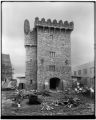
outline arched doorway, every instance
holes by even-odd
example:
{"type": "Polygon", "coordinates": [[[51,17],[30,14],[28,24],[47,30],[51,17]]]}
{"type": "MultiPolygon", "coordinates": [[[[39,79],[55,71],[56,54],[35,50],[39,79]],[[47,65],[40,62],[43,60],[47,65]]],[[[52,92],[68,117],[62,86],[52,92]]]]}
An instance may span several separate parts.
{"type": "Polygon", "coordinates": [[[60,81],[60,79],[56,77],[52,78],[50,80],[50,89],[53,89],[54,90],[59,87],[60,81]]]}

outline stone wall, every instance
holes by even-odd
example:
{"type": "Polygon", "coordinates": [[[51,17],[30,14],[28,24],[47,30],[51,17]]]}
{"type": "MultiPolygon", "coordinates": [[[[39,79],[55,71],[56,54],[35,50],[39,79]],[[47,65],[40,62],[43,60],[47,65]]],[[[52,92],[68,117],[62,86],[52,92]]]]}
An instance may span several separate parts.
{"type": "Polygon", "coordinates": [[[24,25],[28,27],[26,27],[24,28],[29,30],[25,30],[24,32],[25,34],[25,41],[26,55],[26,74],[25,72],[27,87],[29,89],[37,89],[37,41],[36,37],[37,39],[36,34],[36,29],[33,29],[33,31],[30,31],[29,27],[27,26],[30,26],[28,21],[27,20],[27,24],[25,20],[26,25],[24,25]],[[27,35],[26,32],[26,31],[27,31],[27,35]]]}
{"type": "MultiPolygon", "coordinates": [[[[61,85],[63,80],[67,81],[66,82],[70,81],[71,77],[71,48],[70,35],[70,31],[68,31],[57,29],[50,29],[49,31],[49,28],[38,27],[37,30],[38,28],[37,37],[38,38],[37,41],[38,41],[37,48],[38,48],[37,51],[38,68],[37,77],[38,89],[42,89],[45,82],[49,83],[49,80],[54,77],[56,77],[60,79],[61,81],[61,85]],[[51,65],[55,65],[55,70],[52,71],[52,69],[50,72],[49,67],[51,65]],[[51,56],[50,53],[51,52],[55,53],[55,55],[51,56]]],[[[61,89],[63,89],[62,87],[61,89]]]]}
{"type": "Polygon", "coordinates": [[[57,20],[50,21],[52,20],[48,19],[46,22],[44,18],[43,17],[40,21],[39,18],[35,18],[34,27],[32,31],[30,31],[30,25],[28,20],[25,20],[24,25],[25,40],[26,56],[26,77],[28,88],[35,89],[43,90],[44,89],[44,85],[47,81],[48,85],[48,89],[50,89],[49,84],[50,79],[56,77],[60,79],[59,89],[64,89],[63,87],[67,86],[70,82],[69,82],[71,79],[71,45],[70,36],[72,29],[73,31],[74,26],[73,22],[68,23],[68,21],[64,21],[64,23],[61,19],[58,23],[57,20]],[[66,86],[65,84],[64,82],[66,82],[66,86]],[[31,82],[32,79],[32,84],[31,82]]]}

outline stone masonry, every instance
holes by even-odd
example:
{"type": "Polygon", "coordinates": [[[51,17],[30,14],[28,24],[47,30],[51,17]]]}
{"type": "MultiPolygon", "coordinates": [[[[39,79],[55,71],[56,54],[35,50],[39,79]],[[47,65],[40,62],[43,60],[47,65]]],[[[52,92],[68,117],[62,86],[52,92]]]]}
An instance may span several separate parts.
{"type": "Polygon", "coordinates": [[[51,89],[52,86],[54,90],[54,86],[55,85],[55,89],[61,89],[63,90],[67,86],[71,84],[71,41],[70,37],[71,33],[73,30],[74,26],[73,22],[68,23],[68,21],[63,22],[61,19],[58,23],[56,19],[51,22],[49,18],[46,22],[44,18],[43,17],[40,21],[38,17],[35,18],[34,27],[32,31],[31,32],[29,21],[26,19],[24,23],[24,31],[25,39],[26,57],[26,74],[27,88],[33,89],[37,89],[41,90],[46,89],[51,89]],[[54,85],[52,85],[50,84],[54,84],[54,85]]]}

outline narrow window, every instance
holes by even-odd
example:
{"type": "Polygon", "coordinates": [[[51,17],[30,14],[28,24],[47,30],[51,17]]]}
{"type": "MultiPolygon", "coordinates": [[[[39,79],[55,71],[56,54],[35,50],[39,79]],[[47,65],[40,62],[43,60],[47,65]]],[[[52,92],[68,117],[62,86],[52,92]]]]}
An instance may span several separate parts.
{"type": "Polygon", "coordinates": [[[32,80],[30,80],[30,84],[32,84],[32,80]]]}
{"type": "Polygon", "coordinates": [[[55,52],[51,51],[48,53],[50,53],[50,57],[55,57],[55,52]]]}

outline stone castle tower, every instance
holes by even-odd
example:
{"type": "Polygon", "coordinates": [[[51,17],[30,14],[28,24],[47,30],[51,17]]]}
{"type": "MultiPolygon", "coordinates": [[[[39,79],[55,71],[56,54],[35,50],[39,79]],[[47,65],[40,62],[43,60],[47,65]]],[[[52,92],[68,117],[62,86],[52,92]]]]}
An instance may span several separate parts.
{"type": "Polygon", "coordinates": [[[66,88],[66,86],[70,84],[71,80],[71,44],[70,35],[73,30],[74,26],[73,22],[68,23],[67,21],[63,22],[61,19],[58,23],[57,20],[50,21],[52,20],[48,19],[46,22],[44,18],[43,17],[40,21],[38,17],[35,18],[34,27],[32,31],[30,31],[30,25],[28,20],[25,20],[24,23],[24,30],[25,40],[26,58],[26,71],[25,76],[26,74],[27,87],[33,89],[37,89],[41,90],[46,89],[62,89],[66,88]]]}

